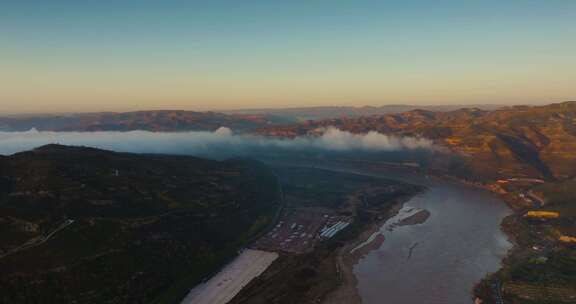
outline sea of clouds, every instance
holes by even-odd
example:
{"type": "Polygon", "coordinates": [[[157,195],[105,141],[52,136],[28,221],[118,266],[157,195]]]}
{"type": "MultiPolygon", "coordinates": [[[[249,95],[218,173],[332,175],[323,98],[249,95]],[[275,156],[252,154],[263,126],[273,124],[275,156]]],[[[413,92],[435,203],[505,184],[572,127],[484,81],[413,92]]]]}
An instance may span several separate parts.
{"type": "Polygon", "coordinates": [[[371,152],[386,151],[390,152],[408,150],[433,150],[434,146],[430,140],[411,137],[397,137],[385,135],[377,132],[369,132],[365,134],[355,134],[334,128],[323,129],[322,136],[304,136],[293,138],[279,138],[240,134],[234,134],[230,129],[223,127],[213,132],[174,132],[168,133],[141,131],[119,132],[55,132],[31,130],[26,132],[0,132],[0,154],[9,155],[53,143],[66,145],[85,146],[121,152],[172,154],[223,157],[247,156],[268,151],[294,152],[301,151],[320,151],[331,152],[362,151],[371,152]]]}

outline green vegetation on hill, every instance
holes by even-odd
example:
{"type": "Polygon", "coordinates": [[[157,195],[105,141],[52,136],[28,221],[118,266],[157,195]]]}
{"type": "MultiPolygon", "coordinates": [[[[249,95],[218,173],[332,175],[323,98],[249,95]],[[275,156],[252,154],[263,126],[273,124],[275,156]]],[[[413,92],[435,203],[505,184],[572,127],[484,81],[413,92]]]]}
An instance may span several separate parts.
{"type": "Polygon", "coordinates": [[[277,181],[268,168],[257,162],[238,160],[219,162],[190,157],[115,153],[101,150],[50,145],[31,151],[0,159],[0,265],[0,303],[173,303],[181,299],[189,289],[211,274],[233,257],[242,246],[272,221],[280,202],[277,181]]]}

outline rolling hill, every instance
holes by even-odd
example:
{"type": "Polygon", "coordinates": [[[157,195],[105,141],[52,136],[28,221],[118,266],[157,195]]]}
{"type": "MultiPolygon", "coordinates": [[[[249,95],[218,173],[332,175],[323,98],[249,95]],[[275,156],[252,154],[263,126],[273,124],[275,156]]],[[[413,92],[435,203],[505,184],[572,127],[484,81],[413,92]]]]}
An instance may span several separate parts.
{"type": "Polygon", "coordinates": [[[270,223],[279,205],[277,181],[266,167],[257,162],[237,160],[220,162],[190,157],[117,153],[89,148],[49,145],[31,151],[0,158],[0,247],[0,303],[165,303],[176,302],[193,286],[215,271],[235,255],[240,248],[270,223]]]}
{"type": "Polygon", "coordinates": [[[445,112],[435,112],[423,110],[414,110],[403,113],[310,121],[304,123],[260,128],[254,132],[262,135],[290,137],[314,133],[316,129],[332,126],[355,133],[363,133],[374,131],[397,136],[414,136],[432,139],[437,144],[450,149],[467,160],[477,175],[483,179],[496,179],[502,177],[535,177],[549,179],[564,179],[572,177],[576,174],[576,159],[573,154],[576,149],[576,102],[565,102],[543,106],[518,106],[489,111],[477,109],[462,109],[445,112]]]}

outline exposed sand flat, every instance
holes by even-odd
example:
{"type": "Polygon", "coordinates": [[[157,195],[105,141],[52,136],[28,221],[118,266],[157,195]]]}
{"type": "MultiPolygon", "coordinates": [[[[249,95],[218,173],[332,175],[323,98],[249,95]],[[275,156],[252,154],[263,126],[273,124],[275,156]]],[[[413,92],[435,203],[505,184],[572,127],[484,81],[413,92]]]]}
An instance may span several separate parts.
{"type": "Polygon", "coordinates": [[[250,249],[246,249],[234,260],[213,277],[205,283],[198,286],[191,290],[187,296],[182,302],[182,304],[224,304],[228,302],[245,286],[253,279],[258,276],[271,265],[274,260],[278,258],[278,253],[250,249]]]}

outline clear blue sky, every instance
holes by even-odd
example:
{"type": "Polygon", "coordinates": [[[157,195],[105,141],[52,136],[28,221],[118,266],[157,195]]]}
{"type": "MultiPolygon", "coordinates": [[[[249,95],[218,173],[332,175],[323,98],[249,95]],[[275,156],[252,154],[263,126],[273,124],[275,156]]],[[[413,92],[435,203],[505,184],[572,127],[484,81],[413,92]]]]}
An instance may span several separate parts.
{"type": "Polygon", "coordinates": [[[316,105],[375,105],[391,103],[435,104],[472,103],[521,103],[546,102],[576,99],[576,0],[437,1],[423,0],[391,1],[293,0],[289,1],[211,0],[207,1],[39,0],[0,1],[0,111],[11,112],[124,110],[160,108],[206,109],[316,105]]]}

